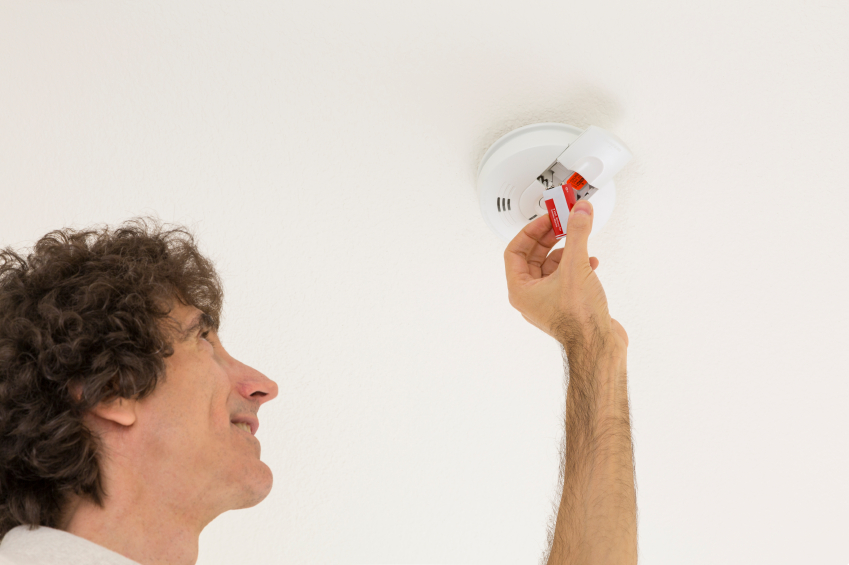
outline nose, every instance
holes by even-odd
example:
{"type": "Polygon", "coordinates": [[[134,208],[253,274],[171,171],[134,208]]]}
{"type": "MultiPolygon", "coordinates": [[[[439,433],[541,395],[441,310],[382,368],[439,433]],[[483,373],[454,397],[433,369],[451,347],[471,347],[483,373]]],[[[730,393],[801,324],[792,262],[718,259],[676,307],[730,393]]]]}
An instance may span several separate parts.
{"type": "Polygon", "coordinates": [[[275,382],[259,371],[238,361],[235,361],[234,373],[235,381],[235,385],[239,393],[245,398],[254,402],[259,406],[275,398],[278,393],[278,386],[275,382]]]}

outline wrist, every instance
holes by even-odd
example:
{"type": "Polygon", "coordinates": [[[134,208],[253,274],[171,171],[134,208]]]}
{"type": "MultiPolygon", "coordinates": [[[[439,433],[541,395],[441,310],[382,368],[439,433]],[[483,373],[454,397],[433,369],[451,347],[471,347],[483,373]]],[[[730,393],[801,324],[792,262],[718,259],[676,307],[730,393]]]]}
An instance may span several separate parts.
{"type": "Polygon", "coordinates": [[[613,339],[590,346],[576,346],[567,354],[568,370],[568,386],[567,399],[569,394],[576,398],[582,398],[585,408],[590,410],[599,421],[614,418],[628,418],[627,381],[627,347],[613,339]]]}
{"type": "Polygon", "coordinates": [[[614,359],[621,360],[624,364],[627,354],[627,343],[613,331],[603,333],[597,330],[593,331],[574,332],[559,338],[558,341],[562,346],[567,357],[570,361],[579,362],[585,361],[595,363],[604,359],[614,359]]]}

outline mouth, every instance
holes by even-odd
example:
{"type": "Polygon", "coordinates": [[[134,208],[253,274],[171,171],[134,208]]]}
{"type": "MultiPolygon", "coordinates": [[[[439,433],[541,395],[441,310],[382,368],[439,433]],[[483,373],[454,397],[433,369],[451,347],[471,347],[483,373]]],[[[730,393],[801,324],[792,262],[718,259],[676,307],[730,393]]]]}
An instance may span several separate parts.
{"type": "Polygon", "coordinates": [[[238,428],[248,433],[252,433],[250,427],[247,423],[239,422],[233,422],[233,425],[238,428]]]}
{"type": "Polygon", "coordinates": [[[259,421],[254,415],[238,415],[231,420],[232,425],[253,436],[255,435],[259,426],[259,421]]]}

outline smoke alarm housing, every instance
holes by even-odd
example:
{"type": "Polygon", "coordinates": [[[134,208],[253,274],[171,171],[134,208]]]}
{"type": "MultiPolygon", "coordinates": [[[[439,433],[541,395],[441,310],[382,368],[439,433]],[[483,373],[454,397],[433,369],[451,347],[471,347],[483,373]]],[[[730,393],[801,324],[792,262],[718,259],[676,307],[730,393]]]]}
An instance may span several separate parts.
{"type": "Polygon", "coordinates": [[[482,214],[489,227],[507,243],[527,224],[547,212],[543,199],[543,190],[563,183],[576,171],[589,183],[577,195],[579,199],[592,199],[594,214],[593,226],[590,237],[604,226],[612,213],[615,202],[615,186],[612,178],[631,158],[632,154],[620,139],[603,129],[592,125],[584,131],[570,125],[555,123],[540,123],[519,128],[503,136],[488,149],[479,166],[477,188],[482,214]]]}

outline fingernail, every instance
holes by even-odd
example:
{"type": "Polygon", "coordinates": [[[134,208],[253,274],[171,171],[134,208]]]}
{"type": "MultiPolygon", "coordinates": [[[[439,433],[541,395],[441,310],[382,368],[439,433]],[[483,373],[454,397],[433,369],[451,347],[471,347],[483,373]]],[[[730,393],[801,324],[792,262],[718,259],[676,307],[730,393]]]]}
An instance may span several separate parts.
{"type": "Polygon", "coordinates": [[[573,206],[572,213],[575,214],[581,214],[592,215],[592,208],[591,204],[587,201],[582,201],[577,203],[573,206]]]}

